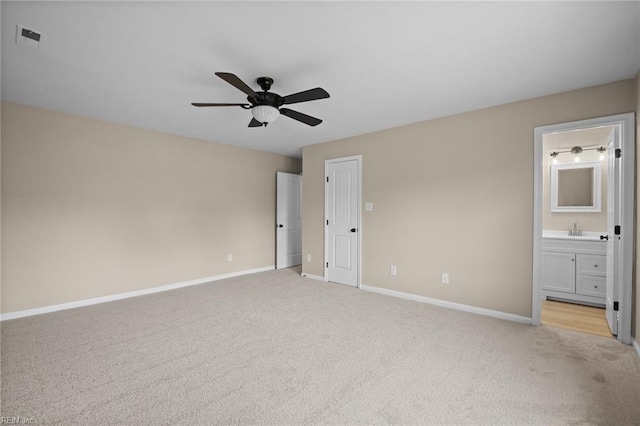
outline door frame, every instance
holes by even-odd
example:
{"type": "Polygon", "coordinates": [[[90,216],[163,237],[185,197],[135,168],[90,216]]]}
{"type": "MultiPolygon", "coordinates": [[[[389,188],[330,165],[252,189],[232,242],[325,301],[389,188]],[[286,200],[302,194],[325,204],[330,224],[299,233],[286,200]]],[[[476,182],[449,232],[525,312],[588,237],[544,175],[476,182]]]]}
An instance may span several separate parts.
{"type": "Polygon", "coordinates": [[[620,272],[618,341],[627,344],[631,344],[631,336],[632,278],[634,259],[634,219],[635,187],[635,155],[634,151],[635,143],[635,112],[615,115],[538,127],[534,127],[534,198],[533,257],[532,325],[541,325],[541,310],[542,300],[540,296],[542,271],[542,171],[543,135],[548,134],[601,126],[616,125],[620,127],[623,172],[621,182],[621,192],[631,196],[623,196],[621,202],[621,257],[619,266],[620,272]]]}
{"type": "MultiPolygon", "coordinates": [[[[357,218],[358,222],[356,227],[357,231],[357,273],[356,288],[360,288],[361,284],[362,270],[362,235],[363,231],[362,220],[362,155],[351,156],[329,159],[325,160],[325,169],[324,174],[325,180],[329,173],[329,164],[355,160],[357,161],[358,192],[357,203],[358,207],[357,218]]],[[[328,204],[329,206],[328,198],[329,194],[328,187],[325,182],[324,199],[324,218],[323,222],[324,232],[324,248],[323,271],[323,276],[324,282],[329,282],[328,277],[328,270],[326,266],[329,259],[328,230],[327,222],[329,218],[328,204]]]]}

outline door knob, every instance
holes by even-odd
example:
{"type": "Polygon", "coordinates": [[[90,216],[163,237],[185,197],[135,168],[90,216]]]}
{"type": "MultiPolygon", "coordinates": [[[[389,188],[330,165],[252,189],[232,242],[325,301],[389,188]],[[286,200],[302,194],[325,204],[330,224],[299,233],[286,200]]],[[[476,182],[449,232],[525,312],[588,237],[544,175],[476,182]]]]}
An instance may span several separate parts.
{"type": "Polygon", "coordinates": [[[352,228],[350,231],[350,232],[355,233],[357,231],[356,228],[352,228]]]}
{"type": "Polygon", "coordinates": [[[278,226],[279,228],[283,228],[283,224],[279,224],[278,226]]]}
{"type": "Polygon", "coordinates": [[[600,239],[603,240],[608,240],[608,235],[600,235],[600,239]]]}

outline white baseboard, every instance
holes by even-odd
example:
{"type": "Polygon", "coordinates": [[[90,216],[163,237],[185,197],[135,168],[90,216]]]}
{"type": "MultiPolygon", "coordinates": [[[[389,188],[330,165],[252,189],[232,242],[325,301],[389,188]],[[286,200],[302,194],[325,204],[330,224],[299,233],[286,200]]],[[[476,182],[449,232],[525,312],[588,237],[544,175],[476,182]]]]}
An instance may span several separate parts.
{"type": "Polygon", "coordinates": [[[310,274],[305,273],[301,273],[301,277],[307,278],[315,280],[324,282],[324,277],[322,276],[310,274]]]}
{"type": "Polygon", "coordinates": [[[636,352],[638,356],[639,358],[640,356],[640,344],[634,339],[632,339],[632,345],[636,352]]]}
{"type": "Polygon", "coordinates": [[[532,318],[507,313],[499,311],[491,310],[462,304],[436,299],[426,297],[408,293],[401,292],[363,284],[361,284],[360,289],[367,291],[414,301],[462,311],[496,318],[525,324],[532,324],[532,318]]]}
{"type": "Polygon", "coordinates": [[[8,320],[37,315],[81,307],[135,297],[187,287],[244,275],[275,270],[275,265],[219,275],[193,280],[134,291],[99,297],[77,301],[14,312],[0,314],[0,321],[8,320]]]}

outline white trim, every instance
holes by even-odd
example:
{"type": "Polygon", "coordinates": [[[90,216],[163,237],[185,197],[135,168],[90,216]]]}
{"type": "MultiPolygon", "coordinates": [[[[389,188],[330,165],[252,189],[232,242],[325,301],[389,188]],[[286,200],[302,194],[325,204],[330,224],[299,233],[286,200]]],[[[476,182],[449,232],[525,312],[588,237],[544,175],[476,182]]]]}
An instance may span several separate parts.
{"type": "Polygon", "coordinates": [[[98,304],[145,295],[172,290],[180,288],[212,282],[234,277],[256,273],[274,270],[276,266],[269,266],[254,269],[235,272],[172,284],[155,287],[134,291],[105,296],[37,308],[1,314],[0,315],[0,321],[8,320],[37,315],[98,304]]]}
{"type": "Polygon", "coordinates": [[[533,128],[533,266],[531,312],[531,324],[539,326],[542,322],[542,303],[540,294],[542,278],[542,170],[543,166],[542,151],[542,143],[543,129],[539,127],[533,128]]]}
{"type": "Polygon", "coordinates": [[[637,352],[638,357],[640,357],[640,344],[634,339],[632,339],[632,345],[635,350],[636,354],[637,352]]]}
{"type": "Polygon", "coordinates": [[[325,281],[324,277],[322,276],[311,274],[305,273],[301,273],[301,277],[306,278],[307,278],[323,282],[325,281]]]}
{"type": "Polygon", "coordinates": [[[541,268],[542,262],[542,235],[543,231],[542,226],[542,165],[543,145],[542,141],[543,132],[541,128],[537,127],[534,130],[534,174],[533,223],[533,253],[532,296],[532,325],[541,326],[541,299],[540,292],[541,288],[542,272],[541,268]]]}
{"type": "MultiPolygon", "coordinates": [[[[325,160],[325,181],[328,176],[329,163],[335,163],[356,160],[357,162],[358,174],[358,223],[357,227],[358,231],[358,268],[356,288],[360,288],[361,284],[362,270],[362,236],[363,232],[362,207],[362,155],[351,156],[329,159],[325,160]]],[[[323,270],[324,272],[323,281],[328,283],[328,277],[326,265],[328,261],[328,228],[326,224],[329,217],[328,206],[328,194],[327,187],[325,184],[324,199],[325,204],[323,225],[324,229],[324,251],[323,270]]]]}
{"type": "Polygon", "coordinates": [[[360,287],[363,290],[385,295],[391,296],[414,301],[452,309],[496,318],[529,325],[533,322],[531,318],[503,312],[456,303],[403,292],[372,286],[362,284],[360,287]]]}
{"type": "Polygon", "coordinates": [[[541,297],[542,227],[542,177],[541,172],[543,135],[584,128],[600,127],[609,125],[620,126],[622,156],[624,175],[622,179],[622,193],[629,196],[622,196],[622,220],[621,227],[622,253],[621,282],[619,298],[620,305],[619,316],[618,341],[627,344],[631,344],[632,276],[634,261],[633,255],[634,233],[634,223],[633,219],[635,196],[634,186],[635,160],[634,148],[635,144],[635,112],[538,127],[534,127],[534,193],[533,259],[532,312],[532,324],[541,325],[541,297]]]}
{"type": "Polygon", "coordinates": [[[627,344],[631,344],[632,299],[633,267],[635,262],[634,253],[635,232],[634,227],[635,203],[635,125],[636,121],[634,112],[619,116],[622,136],[621,146],[622,152],[622,159],[624,166],[621,183],[622,201],[621,223],[622,251],[621,261],[622,265],[621,269],[620,306],[618,332],[618,340],[627,344]]]}

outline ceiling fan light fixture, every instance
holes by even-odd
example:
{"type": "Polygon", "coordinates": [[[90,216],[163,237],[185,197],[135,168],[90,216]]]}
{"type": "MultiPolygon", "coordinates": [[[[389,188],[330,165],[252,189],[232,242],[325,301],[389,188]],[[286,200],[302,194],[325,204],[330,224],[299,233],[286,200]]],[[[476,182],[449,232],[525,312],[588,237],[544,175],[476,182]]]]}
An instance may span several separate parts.
{"type": "Polygon", "coordinates": [[[272,106],[266,105],[256,105],[251,109],[253,117],[258,121],[266,125],[266,124],[274,122],[280,115],[280,111],[276,108],[272,106]]]}
{"type": "Polygon", "coordinates": [[[274,80],[269,77],[261,77],[256,80],[263,90],[262,92],[257,92],[252,89],[237,76],[234,74],[226,72],[216,72],[215,74],[223,80],[246,94],[248,103],[191,103],[196,107],[222,107],[239,106],[244,109],[251,109],[253,117],[248,126],[251,128],[265,127],[282,115],[312,127],[321,124],[322,120],[288,108],[280,108],[281,106],[286,105],[329,98],[330,96],[325,90],[319,87],[291,94],[283,97],[276,93],[268,92],[274,80]]]}

